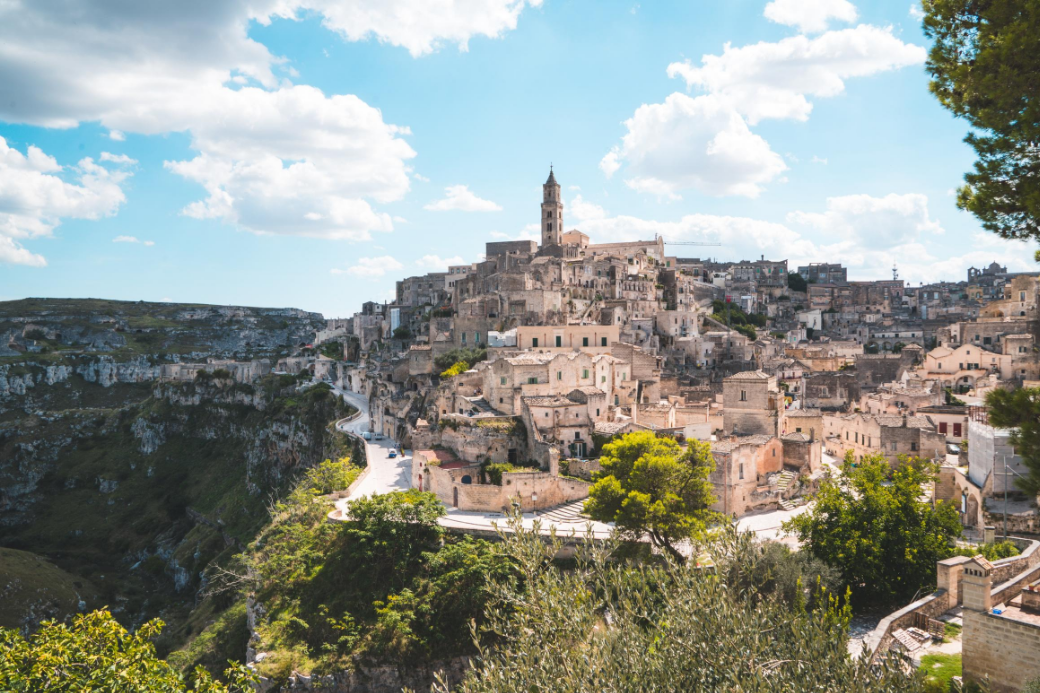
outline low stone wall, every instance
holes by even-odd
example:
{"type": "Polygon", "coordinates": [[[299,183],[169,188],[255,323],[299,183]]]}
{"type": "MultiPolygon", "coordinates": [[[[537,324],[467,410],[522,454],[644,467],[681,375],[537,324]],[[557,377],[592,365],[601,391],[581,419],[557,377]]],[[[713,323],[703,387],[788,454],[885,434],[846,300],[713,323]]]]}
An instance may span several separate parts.
{"type": "Polygon", "coordinates": [[[559,477],[546,472],[507,472],[502,475],[502,485],[482,484],[456,485],[458,503],[457,507],[461,510],[484,512],[509,512],[514,502],[518,502],[522,512],[530,512],[556,506],[565,503],[587,498],[591,483],[579,480],[559,477]]]}
{"type": "Polygon", "coordinates": [[[872,661],[876,661],[879,656],[888,651],[894,639],[892,634],[896,630],[907,627],[913,624],[914,614],[921,613],[934,618],[951,608],[949,593],[944,589],[939,589],[931,594],[910,604],[882,619],[872,633],[864,637],[864,646],[873,650],[872,661]]]}
{"type": "MultiPolygon", "coordinates": [[[[1007,523],[1008,531],[1021,534],[1040,534],[1040,513],[1034,512],[1033,513],[1009,514],[1007,518],[1007,523]]],[[[994,512],[984,511],[985,524],[998,528],[998,533],[1002,532],[1004,521],[1004,515],[1000,512],[994,512]]],[[[1001,503],[997,503],[997,507],[1001,507],[1001,503]]]]}
{"type": "Polygon", "coordinates": [[[587,460],[580,460],[574,459],[568,461],[568,476],[576,477],[587,480],[591,480],[593,475],[597,472],[601,471],[602,467],[599,459],[587,460]]]}

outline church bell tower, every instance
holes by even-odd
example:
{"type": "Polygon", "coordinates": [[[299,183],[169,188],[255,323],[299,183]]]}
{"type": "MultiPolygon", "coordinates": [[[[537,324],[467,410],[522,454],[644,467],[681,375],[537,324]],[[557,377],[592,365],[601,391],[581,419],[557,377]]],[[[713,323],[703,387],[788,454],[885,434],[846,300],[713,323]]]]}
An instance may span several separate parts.
{"type": "Polygon", "coordinates": [[[550,166],[550,174],[546,182],[543,186],[543,202],[541,206],[541,246],[559,245],[562,243],[563,221],[563,202],[561,196],[561,189],[554,176],[552,168],[550,166]]]}

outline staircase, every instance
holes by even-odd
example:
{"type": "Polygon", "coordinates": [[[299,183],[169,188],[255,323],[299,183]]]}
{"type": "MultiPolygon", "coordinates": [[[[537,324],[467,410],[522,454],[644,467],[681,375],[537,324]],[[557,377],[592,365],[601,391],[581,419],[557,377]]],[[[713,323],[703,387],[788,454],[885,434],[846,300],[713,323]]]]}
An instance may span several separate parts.
{"type": "Polygon", "coordinates": [[[486,413],[495,414],[495,411],[484,397],[476,397],[472,398],[465,398],[470,404],[472,408],[478,410],[478,413],[486,413]]]}
{"type": "Polygon", "coordinates": [[[582,514],[582,508],[584,504],[584,499],[563,504],[547,510],[536,512],[537,518],[557,524],[572,524],[583,525],[589,519],[582,514]]]}
{"type": "Polygon", "coordinates": [[[777,486],[782,495],[790,486],[795,477],[795,473],[785,470],[780,473],[780,475],[777,486]]]}
{"type": "Polygon", "coordinates": [[[780,499],[778,503],[780,509],[785,510],[794,510],[797,506],[789,501],[785,499],[780,499]]]}
{"type": "Polygon", "coordinates": [[[933,638],[930,634],[915,627],[897,630],[892,633],[893,637],[906,652],[913,653],[921,649],[928,642],[933,638]]]}

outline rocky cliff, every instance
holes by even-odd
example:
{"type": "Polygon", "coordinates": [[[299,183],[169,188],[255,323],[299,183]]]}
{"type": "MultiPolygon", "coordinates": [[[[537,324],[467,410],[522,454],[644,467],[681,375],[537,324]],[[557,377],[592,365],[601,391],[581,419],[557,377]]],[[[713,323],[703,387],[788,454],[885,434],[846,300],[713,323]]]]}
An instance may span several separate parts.
{"type": "MultiPolygon", "coordinates": [[[[128,626],[160,614],[171,625],[166,631],[172,642],[191,634],[185,630],[208,564],[246,542],[267,519],[266,506],[302,469],[344,454],[349,443],[327,425],[347,412],[324,384],[312,387],[290,376],[269,375],[249,385],[218,378],[186,383],[156,381],[161,362],[183,358],[276,357],[291,353],[294,344],[309,342],[320,316],[293,310],[78,301],[29,301],[0,303],[0,547],[33,552],[78,583],[91,586],[91,597],[54,602],[86,609],[107,606],[128,626]]],[[[30,627],[39,616],[39,595],[19,606],[5,600],[6,618],[30,627]]],[[[24,594],[25,575],[8,575],[0,564],[0,595],[24,594]]],[[[56,606],[47,615],[61,616],[56,606]]]]}

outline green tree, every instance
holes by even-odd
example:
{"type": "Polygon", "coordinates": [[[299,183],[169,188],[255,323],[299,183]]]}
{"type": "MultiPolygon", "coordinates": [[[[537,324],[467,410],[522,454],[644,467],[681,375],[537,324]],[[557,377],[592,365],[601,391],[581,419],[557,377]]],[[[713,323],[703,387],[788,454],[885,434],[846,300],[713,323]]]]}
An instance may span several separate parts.
{"type": "Polygon", "coordinates": [[[989,420],[992,425],[1013,430],[1009,440],[1021,457],[1023,463],[1028,470],[1028,476],[1014,480],[1020,489],[1032,497],[1040,492],[1040,389],[1022,388],[1012,391],[997,389],[987,394],[986,401],[989,411],[989,420]]]}
{"type": "Polygon", "coordinates": [[[788,521],[783,528],[795,533],[812,555],[841,571],[856,603],[862,605],[887,605],[904,602],[935,584],[936,562],[951,555],[951,540],[961,534],[959,515],[954,505],[940,501],[933,507],[921,488],[935,480],[937,472],[935,466],[917,459],[902,458],[894,471],[882,454],[865,456],[859,466],[853,469],[851,455],[847,455],[842,478],[823,481],[811,510],[788,521]]]}
{"type": "Polygon", "coordinates": [[[806,292],[808,287],[807,281],[797,272],[788,273],[788,286],[791,290],[801,292],[806,292]]]}
{"type": "Polygon", "coordinates": [[[77,615],[68,625],[50,621],[46,622],[31,636],[24,638],[16,630],[0,628],[0,690],[16,693],[185,693],[227,693],[251,691],[250,683],[255,678],[243,665],[231,663],[225,674],[228,684],[217,682],[201,667],[187,674],[179,672],[156,655],[152,640],[160,634],[164,624],[158,619],[145,623],[134,633],[127,632],[106,610],[77,615]]]}
{"type": "Polygon", "coordinates": [[[691,440],[685,452],[673,439],[658,437],[648,430],[628,434],[604,446],[601,457],[602,471],[598,474],[584,509],[594,519],[606,522],[615,522],[618,529],[630,538],[637,539],[646,533],[655,546],[665,550],[680,562],[684,559],[675,546],[677,542],[700,533],[716,515],[708,509],[715,501],[712,484],[708,480],[708,476],[715,466],[709,444],[691,440]]]}
{"type": "Polygon", "coordinates": [[[412,333],[408,327],[402,325],[396,328],[393,333],[393,338],[396,339],[405,340],[409,339],[413,336],[412,333]]]}
{"type": "Polygon", "coordinates": [[[1040,4],[1033,0],[924,0],[924,33],[934,40],[926,67],[932,77],[930,89],[944,107],[968,121],[973,129],[964,140],[975,150],[978,158],[958,194],[957,205],[977,215],[986,229],[1010,239],[1040,238],[1040,4]]]}
{"type": "MultiPolygon", "coordinates": [[[[521,591],[512,586],[497,587],[488,608],[490,622],[477,633],[493,643],[482,648],[465,680],[449,690],[459,693],[530,693],[534,691],[602,691],[612,693],[711,691],[839,691],[850,693],[893,691],[921,693],[921,678],[903,671],[895,657],[870,667],[869,655],[851,659],[846,648],[850,610],[832,598],[822,597],[819,609],[792,608],[784,600],[735,587],[728,576],[751,571],[755,540],[751,535],[729,531],[702,547],[716,561],[715,571],[703,565],[643,564],[616,560],[615,545],[589,542],[571,570],[561,570],[552,561],[560,541],[546,541],[513,521],[514,533],[503,535],[503,545],[519,567],[521,591]]],[[[434,688],[439,693],[448,693],[449,687],[442,683],[434,688]]]]}

